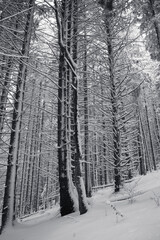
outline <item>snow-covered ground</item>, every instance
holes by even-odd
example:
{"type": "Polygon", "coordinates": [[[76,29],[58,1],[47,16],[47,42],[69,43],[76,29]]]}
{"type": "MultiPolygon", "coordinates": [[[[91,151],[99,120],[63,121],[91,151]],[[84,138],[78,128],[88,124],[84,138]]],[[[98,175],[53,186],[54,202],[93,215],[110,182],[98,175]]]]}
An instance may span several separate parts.
{"type": "Polygon", "coordinates": [[[160,170],[143,177],[138,177],[133,181],[124,186],[124,190],[117,194],[113,194],[113,189],[109,188],[100,190],[92,196],[92,203],[89,210],[86,214],[80,216],[77,212],[61,218],[58,212],[58,207],[45,212],[41,211],[40,213],[24,219],[22,223],[17,223],[15,227],[7,230],[4,234],[0,236],[0,240],[73,240],[130,240],[160,240],[160,207],[155,202],[156,197],[160,195],[160,170]],[[123,214],[122,218],[119,214],[117,218],[112,206],[113,205],[119,212],[123,214]],[[130,193],[131,199],[127,199],[130,193]]]}

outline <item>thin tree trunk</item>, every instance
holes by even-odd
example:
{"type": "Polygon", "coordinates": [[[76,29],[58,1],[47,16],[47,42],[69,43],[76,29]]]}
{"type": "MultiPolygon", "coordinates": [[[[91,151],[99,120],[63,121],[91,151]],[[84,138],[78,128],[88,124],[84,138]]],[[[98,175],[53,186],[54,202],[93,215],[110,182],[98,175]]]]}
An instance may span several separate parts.
{"type": "Polygon", "coordinates": [[[142,153],[142,147],[140,146],[142,146],[141,142],[140,127],[139,125],[138,128],[138,133],[137,137],[138,151],[139,158],[140,168],[140,175],[146,175],[146,172],[144,160],[142,153]]]}
{"type": "Polygon", "coordinates": [[[12,59],[13,58],[9,57],[7,65],[7,68],[4,81],[3,86],[2,92],[0,100],[0,140],[2,135],[3,130],[4,120],[5,118],[6,108],[8,93],[9,88],[8,88],[10,84],[10,76],[12,63],[12,59]]]}
{"type": "MultiPolygon", "coordinates": [[[[30,206],[29,206],[31,191],[31,183],[32,175],[33,161],[34,145],[35,133],[36,129],[35,131],[36,120],[34,115],[34,117],[31,125],[32,129],[31,127],[31,138],[29,142],[29,149],[27,153],[28,153],[28,161],[27,166],[28,164],[26,175],[26,190],[24,195],[25,205],[23,209],[23,214],[28,214],[30,211],[30,206]]],[[[34,107],[34,109],[36,113],[36,109],[34,107]]]]}
{"type": "Polygon", "coordinates": [[[30,146],[31,142],[32,129],[33,125],[32,127],[33,122],[31,118],[32,116],[33,107],[32,106],[35,89],[35,80],[33,80],[33,81],[30,103],[31,104],[28,116],[27,130],[28,130],[26,134],[25,142],[24,153],[22,167],[21,172],[21,176],[20,193],[20,210],[19,214],[21,217],[24,213],[24,207],[26,199],[25,198],[26,187],[27,171],[28,171],[27,167],[28,163],[27,163],[29,151],[30,146]]]}
{"type": "Polygon", "coordinates": [[[89,119],[88,102],[88,88],[87,71],[87,41],[86,30],[85,28],[84,37],[84,56],[83,73],[84,71],[83,78],[84,98],[84,152],[85,170],[85,183],[86,195],[87,197],[91,197],[91,180],[90,171],[89,154],[89,122],[88,117],[89,119]]]}
{"type": "Polygon", "coordinates": [[[150,170],[148,171],[152,171],[152,169],[150,161],[149,151],[146,137],[142,122],[141,115],[141,113],[139,117],[141,129],[143,140],[144,147],[146,156],[147,161],[146,159],[146,168],[150,170]]]}
{"type": "Polygon", "coordinates": [[[146,100],[145,95],[144,89],[143,87],[144,96],[145,110],[147,125],[149,137],[150,147],[151,151],[152,161],[154,169],[155,170],[157,169],[156,164],[156,160],[154,150],[152,137],[151,133],[151,129],[149,120],[148,109],[146,100]]]}
{"type": "MultiPolygon", "coordinates": [[[[37,179],[36,196],[36,201],[35,199],[36,203],[35,202],[36,207],[36,212],[39,208],[40,196],[41,183],[40,178],[41,180],[41,173],[42,157],[42,147],[43,135],[44,119],[44,115],[45,105],[45,101],[43,98],[43,102],[42,109],[44,109],[44,110],[40,111],[41,114],[40,119],[40,123],[39,130],[40,128],[39,135],[40,133],[39,144],[39,151],[38,151],[39,153],[37,167],[38,167],[37,172],[38,170],[37,179]]],[[[39,104],[39,108],[41,104],[40,103],[41,99],[42,95],[41,97],[42,88],[41,90],[42,86],[42,81],[40,84],[40,89],[39,104]]]]}

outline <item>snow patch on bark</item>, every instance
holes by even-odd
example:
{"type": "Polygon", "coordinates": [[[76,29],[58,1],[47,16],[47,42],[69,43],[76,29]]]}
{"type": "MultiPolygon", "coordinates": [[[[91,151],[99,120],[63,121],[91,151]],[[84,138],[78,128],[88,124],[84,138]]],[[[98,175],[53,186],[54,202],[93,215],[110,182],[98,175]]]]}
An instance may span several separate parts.
{"type": "Polygon", "coordinates": [[[83,202],[87,209],[89,209],[88,203],[86,195],[85,187],[84,182],[82,177],[80,177],[80,182],[82,193],[83,202]]]}
{"type": "MultiPolygon", "coordinates": [[[[67,170],[68,184],[68,188],[70,196],[73,202],[75,212],[76,210],[77,212],[79,207],[78,200],[78,195],[77,190],[73,183],[72,178],[71,164],[71,160],[68,160],[67,163],[67,170]]],[[[69,159],[71,159],[70,157],[69,159]]]]}

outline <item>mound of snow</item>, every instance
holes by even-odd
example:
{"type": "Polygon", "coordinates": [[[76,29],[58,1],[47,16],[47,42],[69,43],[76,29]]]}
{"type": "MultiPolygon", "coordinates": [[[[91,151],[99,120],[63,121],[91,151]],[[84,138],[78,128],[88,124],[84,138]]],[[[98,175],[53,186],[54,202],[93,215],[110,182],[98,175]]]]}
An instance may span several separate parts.
{"type": "Polygon", "coordinates": [[[160,171],[157,171],[142,177],[138,177],[133,180],[132,183],[128,183],[128,188],[134,188],[135,193],[144,193],[136,195],[136,201],[129,205],[128,201],[117,201],[111,204],[110,200],[122,198],[122,193],[124,190],[117,194],[113,194],[113,188],[109,188],[100,190],[92,196],[93,202],[87,214],[81,215],[77,212],[64,217],[57,216],[51,211],[44,213],[40,213],[36,216],[31,216],[23,220],[23,224],[19,224],[11,229],[6,229],[6,231],[0,238],[2,240],[53,240],[51,239],[60,240],[98,240],[96,239],[107,240],[160,240],[160,207],[157,206],[153,200],[153,192],[158,195],[160,192],[160,171]],[[124,214],[118,216],[118,220],[114,207],[118,212],[124,214]],[[137,181],[136,188],[133,187],[137,181]],[[43,215],[43,222],[40,220],[43,215]]]}

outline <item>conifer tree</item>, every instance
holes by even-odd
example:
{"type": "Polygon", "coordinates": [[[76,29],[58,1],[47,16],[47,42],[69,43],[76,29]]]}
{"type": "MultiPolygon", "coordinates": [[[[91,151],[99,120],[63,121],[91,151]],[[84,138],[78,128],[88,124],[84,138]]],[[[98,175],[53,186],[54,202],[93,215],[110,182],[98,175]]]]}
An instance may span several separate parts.
{"type": "Polygon", "coordinates": [[[19,139],[20,123],[22,107],[22,103],[23,91],[25,82],[26,72],[27,65],[26,64],[27,58],[29,54],[29,49],[31,38],[32,26],[33,20],[34,6],[35,2],[34,0],[30,0],[28,3],[29,8],[27,16],[23,42],[21,53],[22,57],[21,55],[19,66],[19,73],[18,71],[16,90],[14,105],[12,120],[12,125],[11,129],[10,142],[8,157],[8,161],[6,177],[4,197],[3,201],[2,218],[1,233],[4,228],[12,225],[15,217],[15,196],[16,176],[18,160],[18,149],[19,139]]]}

